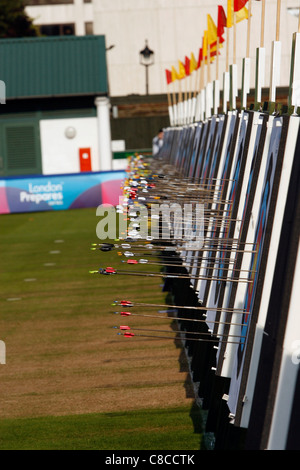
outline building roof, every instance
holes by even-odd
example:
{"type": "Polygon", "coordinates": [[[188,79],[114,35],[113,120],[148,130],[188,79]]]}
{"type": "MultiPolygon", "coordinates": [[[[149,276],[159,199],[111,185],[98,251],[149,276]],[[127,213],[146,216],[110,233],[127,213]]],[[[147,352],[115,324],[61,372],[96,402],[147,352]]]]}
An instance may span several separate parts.
{"type": "Polygon", "coordinates": [[[95,36],[65,36],[32,38],[4,39],[0,41],[0,79],[6,83],[6,99],[49,97],[57,97],[83,95],[107,95],[107,73],[105,43],[105,36],[101,35],[95,36]]]}

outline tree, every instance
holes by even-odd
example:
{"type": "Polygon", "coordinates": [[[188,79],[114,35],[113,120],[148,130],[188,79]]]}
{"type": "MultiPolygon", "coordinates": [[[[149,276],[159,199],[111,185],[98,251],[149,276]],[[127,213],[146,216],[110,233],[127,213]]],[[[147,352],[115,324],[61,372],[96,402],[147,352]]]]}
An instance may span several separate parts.
{"type": "Polygon", "coordinates": [[[40,35],[38,27],[33,24],[33,20],[28,16],[25,10],[25,6],[22,0],[0,0],[0,38],[34,37],[40,35]]]}

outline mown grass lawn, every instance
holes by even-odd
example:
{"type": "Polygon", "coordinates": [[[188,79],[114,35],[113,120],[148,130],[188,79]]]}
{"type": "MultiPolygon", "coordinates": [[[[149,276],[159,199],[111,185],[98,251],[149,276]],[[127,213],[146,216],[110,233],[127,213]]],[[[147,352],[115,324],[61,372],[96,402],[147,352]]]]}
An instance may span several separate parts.
{"type": "Polygon", "coordinates": [[[0,420],[0,450],[132,450],[196,450],[200,448],[200,435],[196,428],[193,432],[189,407],[180,408],[140,410],[136,411],[81,415],[58,417],[49,417],[14,420],[0,420]]]}
{"type": "MultiPolygon", "coordinates": [[[[115,299],[128,299],[141,302],[164,303],[167,295],[162,290],[163,279],[117,275],[111,276],[90,275],[90,270],[108,266],[125,269],[116,250],[110,252],[90,251],[91,244],[99,241],[96,237],[96,209],[6,215],[0,215],[0,339],[6,343],[6,365],[0,365],[0,449],[120,449],[124,450],[163,449],[200,449],[200,416],[194,406],[194,398],[182,349],[174,340],[138,338],[126,339],[118,335],[113,327],[124,323],[124,319],[113,312],[117,309],[110,304],[115,299]]],[[[133,327],[171,329],[171,320],[136,316],[126,320],[133,327]]],[[[138,309],[137,313],[156,313],[138,309]]],[[[159,267],[152,266],[150,270],[159,272],[159,267]]],[[[139,266],[139,270],[150,268],[139,266]]]]}

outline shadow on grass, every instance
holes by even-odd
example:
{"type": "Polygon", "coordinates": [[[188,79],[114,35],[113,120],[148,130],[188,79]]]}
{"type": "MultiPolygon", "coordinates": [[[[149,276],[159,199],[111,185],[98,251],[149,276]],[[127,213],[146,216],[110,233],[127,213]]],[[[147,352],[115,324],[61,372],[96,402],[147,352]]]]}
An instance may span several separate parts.
{"type": "MultiPolygon", "coordinates": [[[[185,397],[195,399],[191,407],[189,415],[192,421],[195,434],[199,434],[199,450],[207,450],[203,437],[205,430],[205,418],[199,402],[197,399],[197,384],[194,383],[191,376],[191,372],[187,357],[187,353],[184,346],[184,342],[182,339],[182,333],[179,329],[178,321],[174,320],[170,326],[176,334],[174,342],[176,347],[180,351],[178,359],[179,367],[179,371],[186,374],[184,385],[186,396],[185,397]]],[[[166,305],[174,305],[174,299],[171,292],[167,292],[165,300],[166,305]]],[[[174,316],[172,313],[170,317],[174,316]]]]}

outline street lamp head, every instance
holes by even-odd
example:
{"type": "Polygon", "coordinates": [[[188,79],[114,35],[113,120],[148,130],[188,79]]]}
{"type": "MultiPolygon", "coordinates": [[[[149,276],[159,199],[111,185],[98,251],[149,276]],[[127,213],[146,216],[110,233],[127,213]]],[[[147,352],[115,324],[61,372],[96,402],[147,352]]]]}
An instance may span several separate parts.
{"type": "Polygon", "coordinates": [[[145,66],[152,65],[154,62],[154,53],[148,46],[148,42],[146,39],[145,43],[145,47],[144,49],[140,51],[140,63],[143,65],[147,65],[145,66]]]}

